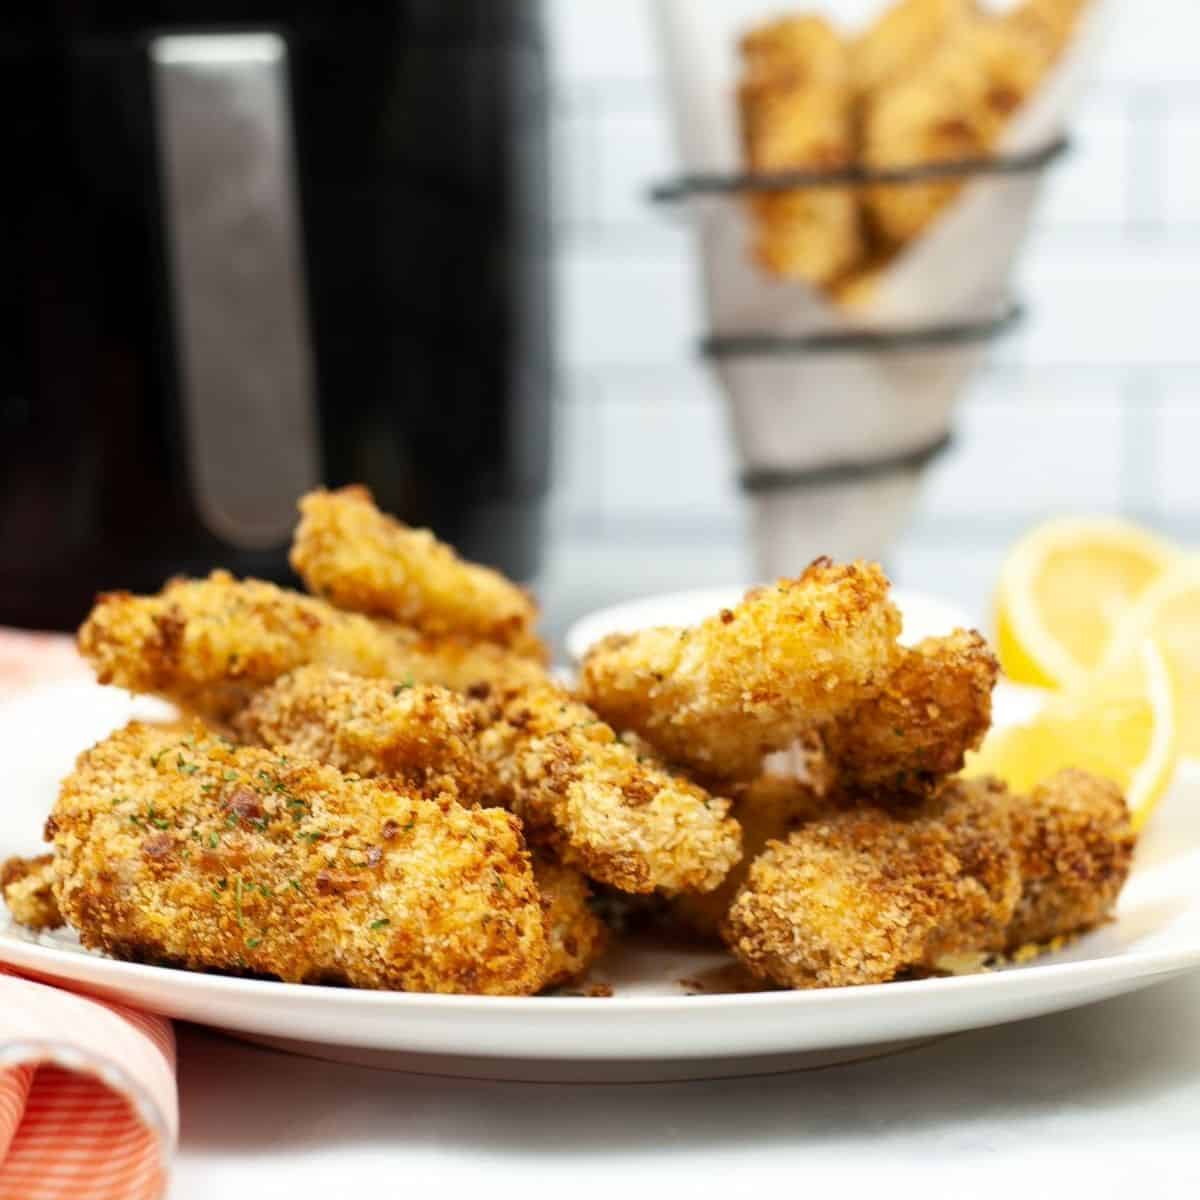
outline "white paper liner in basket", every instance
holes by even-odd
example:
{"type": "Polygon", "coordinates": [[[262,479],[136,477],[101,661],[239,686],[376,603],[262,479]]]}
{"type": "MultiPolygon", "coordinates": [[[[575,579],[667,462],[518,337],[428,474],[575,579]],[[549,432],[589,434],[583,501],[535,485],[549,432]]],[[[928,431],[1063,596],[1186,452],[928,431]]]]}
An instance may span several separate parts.
{"type": "MultiPolygon", "coordinates": [[[[1022,174],[974,176],[930,228],[891,262],[866,301],[847,312],[808,284],[776,279],[759,269],[750,252],[752,230],[744,199],[735,193],[692,198],[710,336],[802,337],[818,333],[911,330],[998,318],[1011,303],[1011,279],[1045,175],[1035,170],[1022,174]]],[[[950,429],[952,408],[987,348],[984,339],[916,349],[719,355],[714,365],[728,398],[741,467],[749,473],[792,471],[886,461],[934,443],[950,429]]],[[[682,169],[689,174],[735,174],[742,170],[736,103],[739,37],[747,30],[787,9],[845,10],[845,5],[764,0],[655,0],[682,169]]],[[[814,555],[882,557],[908,517],[917,495],[917,472],[910,467],[891,477],[856,476],[811,487],[754,492],[756,543],[763,576],[792,572],[814,555]]],[[[1049,145],[1061,134],[1080,91],[1113,0],[1093,0],[1065,53],[1029,103],[1008,125],[997,155],[1025,154],[1049,145]]]]}

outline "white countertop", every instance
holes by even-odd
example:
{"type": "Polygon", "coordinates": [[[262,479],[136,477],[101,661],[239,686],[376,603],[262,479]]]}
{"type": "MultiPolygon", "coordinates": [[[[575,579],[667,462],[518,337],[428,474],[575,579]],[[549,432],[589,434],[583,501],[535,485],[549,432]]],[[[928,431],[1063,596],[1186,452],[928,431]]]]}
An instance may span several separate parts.
{"type": "Polygon", "coordinates": [[[1194,1197],[1200,1193],[1200,979],[1197,975],[1073,1012],[963,1035],[893,1057],[815,1072],[704,1083],[604,1086],[475,1082],[383,1072],[286,1056],[186,1026],[179,1029],[182,1136],[171,1200],[218,1196],[315,1200],[383,1194],[397,1197],[472,1194],[492,1199],[530,1195],[691,1197],[784,1187],[783,1195],[837,1198],[953,1195],[1023,1197],[1194,1197]]]}

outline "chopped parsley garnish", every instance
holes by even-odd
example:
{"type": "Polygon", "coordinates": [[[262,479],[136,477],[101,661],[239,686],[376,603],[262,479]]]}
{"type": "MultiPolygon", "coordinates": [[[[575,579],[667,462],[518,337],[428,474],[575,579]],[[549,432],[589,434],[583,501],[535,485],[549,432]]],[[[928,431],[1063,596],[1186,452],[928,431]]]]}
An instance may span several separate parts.
{"type": "Polygon", "coordinates": [[[208,843],[210,848],[216,848],[219,843],[219,836],[216,832],[212,832],[209,836],[208,843]]]}
{"type": "Polygon", "coordinates": [[[303,894],[303,890],[297,879],[289,879],[289,884],[298,894],[303,894]]]}
{"type": "Polygon", "coordinates": [[[299,835],[301,839],[307,841],[310,845],[320,840],[323,835],[319,832],[306,832],[299,835]]]}
{"type": "Polygon", "coordinates": [[[198,764],[185,761],[181,753],[177,758],[177,768],[179,772],[189,776],[195,774],[199,769],[198,764]]]}
{"type": "Polygon", "coordinates": [[[157,768],[159,762],[162,756],[163,751],[161,751],[149,756],[149,762],[152,767],[157,768]]]}
{"type": "Polygon", "coordinates": [[[239,778],[238,772],[231,769],[226,769],[223,774],[224,781],[233,781],[239,778]]]}
{"type": "Polygon", "coordinates": [[[252,937],[247,937],[245,941],[246,948],[255,949],[261,944],[262,938],[257,936],[252,937]]]}
{"type": "Polygon", "coordinates": [[[237,923],[242,927],[244,924],[244,920],[242,904],[243,894],[243,882],[242,877],[238,875],[235,881],[235,906],[237,923]]]}
{"type": "Polygon", "coordinates": [[[390,919],[385,917],[371,922],[369,928],[372,930],[377,930],[390,925],[390,919]]]}
{"type": "Polygon", "coordinates": [[[406,690],[412,689],[415,685],[414,677],[411,674],[402,681],[394,686],[393,691],[393,696],[398,696],[406,690]]]}

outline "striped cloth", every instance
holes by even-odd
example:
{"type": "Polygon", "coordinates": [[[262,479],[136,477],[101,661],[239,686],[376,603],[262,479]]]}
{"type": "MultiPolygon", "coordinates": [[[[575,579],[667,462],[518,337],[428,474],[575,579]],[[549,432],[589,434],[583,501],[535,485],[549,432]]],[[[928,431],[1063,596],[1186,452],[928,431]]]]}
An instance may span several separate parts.
{"type": "MultiPolygon", "coordinates": [[[[168,1166],[179,1130],[173,1032],[167,1020],[30,979],[0,964],[0,1200],[155,1200],[165,1194],[168,1166]]],[[[43,679],[70,677],[80,672],[80,663],[67,638],[0,631],[0,695],[12,693],[43,679]]]]}

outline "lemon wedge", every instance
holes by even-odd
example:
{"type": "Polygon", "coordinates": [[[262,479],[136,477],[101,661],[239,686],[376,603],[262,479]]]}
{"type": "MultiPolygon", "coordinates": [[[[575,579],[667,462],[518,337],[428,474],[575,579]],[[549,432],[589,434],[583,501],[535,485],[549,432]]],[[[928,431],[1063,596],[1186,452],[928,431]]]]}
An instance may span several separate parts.
{"type": "Polygon", "coordinates": [[[1162,650],[1172,680],[1181,754],[1200,758],[1200,560],[1189,558],[1180,560],[1144,592],[1139,600],[1117,627],[1108,655],[1110,661],[1117,662],[1128,658],[1133,649],[1149,638],[1162,650]]]}
{"type": "Polygon", "coordinates": [[[1119,621],[1153,582],[1159,579],[1177,555],[1169,543],[1131,523],[1108,517],[1075,517],[1049,521],[1024,536],[1011,551],[1003,567],[996,600],[997,650],[1004,672],[1014,681],[1052,688],[1077,687],[1104,658],[1119,621]]]}
{"type": "Polygon", "coordinates": [[[1017,792],[1027,792],[1040,781],[1063,768],[1078,767],[1113,780],[1124,790],[1135,828],[1140,829],[1171,782],[1178,759],[1178,735],[1174,689],[1163,653],[1153,641],[1146,641],[1124,659],[1114,659],[1076,688],[1050,695],[1041,710],[1029,723],[991,731],[979,752],[970,756],[964,773],[968,775],[995,774],[1017,792]]]}

